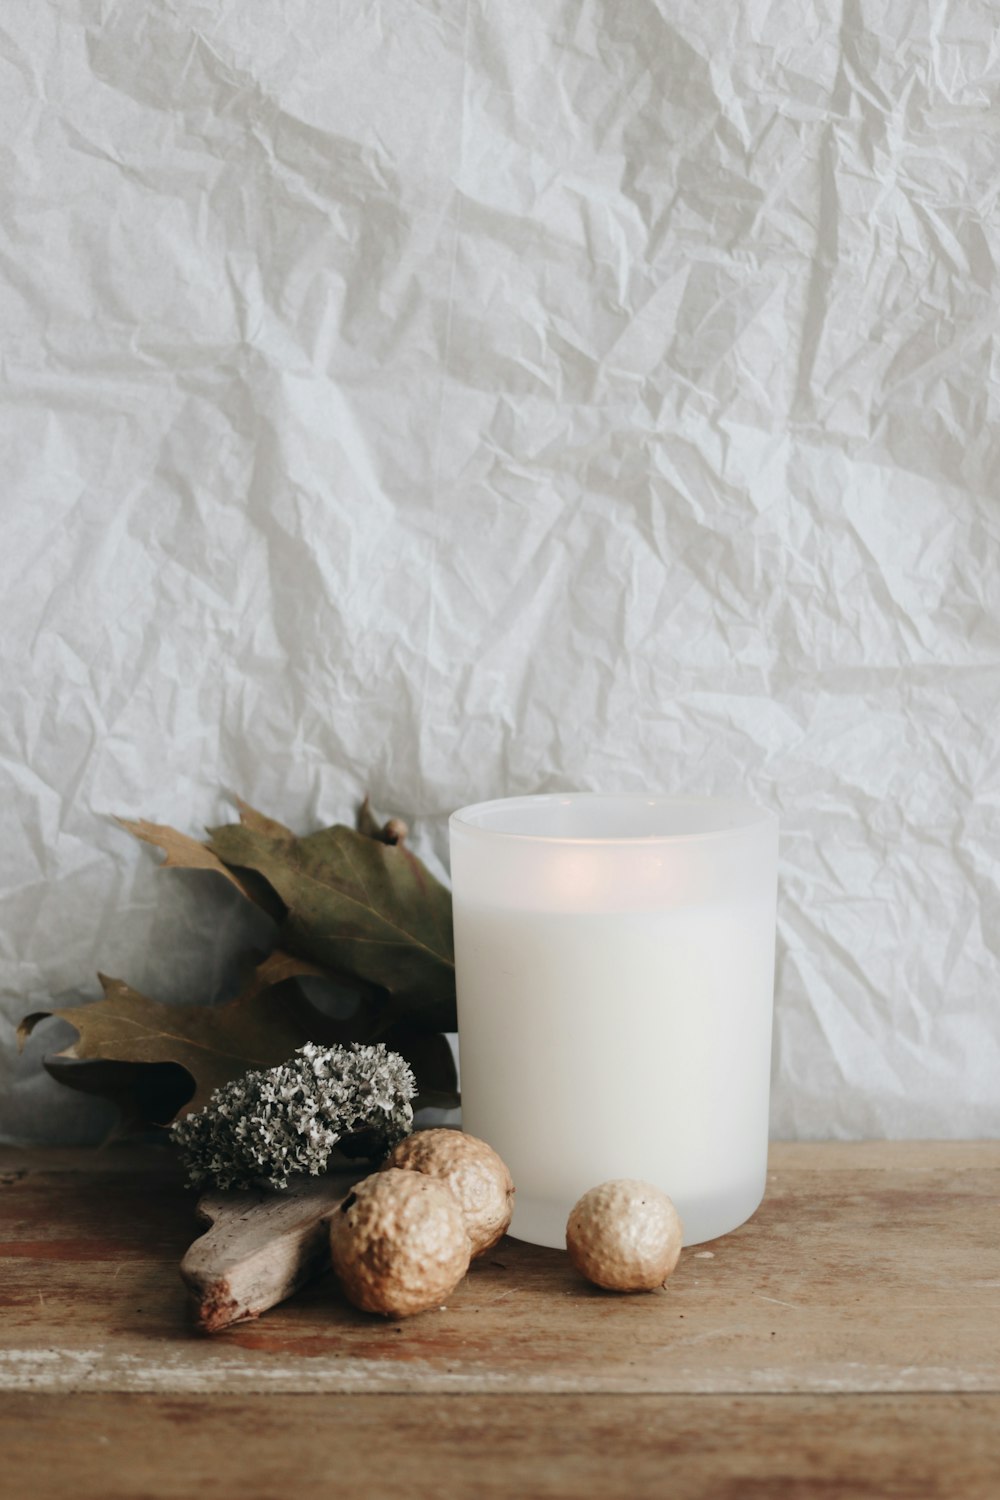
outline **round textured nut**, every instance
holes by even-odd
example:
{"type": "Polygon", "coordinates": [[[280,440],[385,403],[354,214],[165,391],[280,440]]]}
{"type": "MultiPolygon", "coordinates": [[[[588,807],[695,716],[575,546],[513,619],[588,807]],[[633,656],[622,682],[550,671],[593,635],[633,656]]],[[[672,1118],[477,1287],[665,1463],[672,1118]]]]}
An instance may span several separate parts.
{"type": "Polygon", "coordinates": [[[683,1226],[671,1199],[660,1189],[648,1183],[630,1178],[603,1183],[584,1194],[570,1212],[566,1230],[567,1248],[573,1264],[584,1276],[602,1288],[624,1291],[651,1290],[662,1285],[676,1266],[682,1245],[683,1226]]]}
{"type": "Polygon", "coordinates": [[[361,1309],[388,1316],[405,1317],[442,1304],[468,1270],[471,1248],[458,1202],[444,1184],[415,1173],[400,1171],[376,1172],[358,1184],[331,1217],[331,1261],[348,1300],[361,1309]]]}
{"type": "Polygon", "coordinates": [[[460,1205],[474,1256],[480,1255],[497,1243],[511,1223],[515,1188],[509,1170],[499,1155],[486,1142],[457,1130],[445,1128],[432,1128],[415,1132],[398,1143],[388,1158],[384,1168],[417,1172],[447,1183],[460,1205]]]}

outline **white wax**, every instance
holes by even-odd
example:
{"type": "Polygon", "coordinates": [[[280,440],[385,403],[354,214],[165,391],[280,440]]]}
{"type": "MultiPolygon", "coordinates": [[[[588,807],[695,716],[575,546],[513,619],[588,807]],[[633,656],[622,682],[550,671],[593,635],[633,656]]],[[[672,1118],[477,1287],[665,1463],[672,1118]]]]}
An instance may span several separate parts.
{"type": "Polygon", "coordinates": [[[774,938],[774,885],[764,881],[762,896],[675,906],[669,909],[568,912],[479,906],[456,896],[454,908],[464,1129],[490,1142],[508,1162],[518,1190],[512,1232],[536,1243],[563,1246],[567,1212],[586,1189],[612,1177],[646,1178],[670,1194],[684,1222],[687,1245],[713,1238],[745,1220],[761,1201],[766,1171],[774,938]]]}

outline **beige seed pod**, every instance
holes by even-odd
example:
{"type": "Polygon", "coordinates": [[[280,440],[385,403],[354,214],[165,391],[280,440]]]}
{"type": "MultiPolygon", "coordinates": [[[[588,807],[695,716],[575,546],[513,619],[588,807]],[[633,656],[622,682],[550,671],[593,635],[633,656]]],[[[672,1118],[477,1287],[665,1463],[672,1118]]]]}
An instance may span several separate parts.
{"type": "Polygon", "coordinates": [[[443,1303],[467,1272],[471,1248],[460,1207],[447,1185],[417,1173],[394,1170],[378,1172],[358,1183],[331,1218],[331,1262],[349,1301],[363,1310],[403,1318],[443,1303]]]}
{"type": "Polygon", "coordinates": [[[446,1128],[432,1128],[415,1132],[399,1142],[388,1158],[384,1169],[399,1169],[420,1173],[447,1183],[461,1206],[474,1257],[480,1255],[497,1243],[509,1227],[512,1215],[515,1189],[511,1174],[502,1159],[486,1142],[457,1130],[446,1128]]]}
{"type": "Polygon", "coordinates": [[[566,1231],[567,1249],[574,1265],[584,1276],[602,1288],[623,1291],[651,1290],[664,1284],[676,1265],[682,1248],[683,1226],[671,1199],[660,1188],[631,1178],[606,1182],[582,1195],[570,1213],[566,1231]]]}

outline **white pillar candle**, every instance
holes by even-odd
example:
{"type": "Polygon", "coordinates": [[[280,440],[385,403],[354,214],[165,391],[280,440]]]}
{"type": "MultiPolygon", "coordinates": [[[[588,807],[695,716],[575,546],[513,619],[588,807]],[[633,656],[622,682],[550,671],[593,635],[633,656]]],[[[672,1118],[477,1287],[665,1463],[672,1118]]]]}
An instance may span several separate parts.
{"type": "Polygon", "coordinates": [[[777,820],[773,813],[741,800],[571,794],[516,798],[464,808],[450,819],[463,1119],[464,1129],[488,1141],[508,1162],[517,1188],[512,1234],[539,1245],[564,1246],[568,1211],[585,1190],[609,1178],[632,1177],[651,1181],[671,1195],[684,1222],[686,1245],[716,1238],[749,1218],[763,1197],[766,1171],[776,898],[777,820]]]}

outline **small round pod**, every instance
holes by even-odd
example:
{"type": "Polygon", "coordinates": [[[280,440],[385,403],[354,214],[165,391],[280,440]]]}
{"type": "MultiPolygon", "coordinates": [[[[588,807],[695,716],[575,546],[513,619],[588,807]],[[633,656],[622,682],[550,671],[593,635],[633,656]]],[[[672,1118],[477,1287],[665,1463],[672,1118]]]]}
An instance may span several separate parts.
{"type": "Polygon", "coordinates": [[[486,1142],[457,1130],[439,1127],[416,1131],[399,1142],[387,1159],[384,1169],[402,1169],[439,1179],[448,1185],[461,1207],[474,1258],[494,1246],[507,1230],[512,1218],[515,1188],[510,1172],[501,1158],[486,1142]]]}
{"type": "Polygon", "coordinates": [[[442,1304],[462,1279],[469,1266],[471,1248],[460,1208],[447,1185],[416,1173],[394,1170],[375,1173],[356,1185],[330,1219],[331,1262],[348,1300],[363,1310],[388,1316],[405,1317],[442,1304]]]}
{"type": "Polygon", "coordinates": [[[570,1212],[566,1231],[567,1249],[575,1269],[596,1285],[610,1290],[625,1291],[651,1290],[663,1285],[677,1264],[683,1242],[683,1226],[674,1204],[666,1193],[649,1183],[632,1179],[621,1179],[604,1183],[586,1192],[570,1212]]]}

